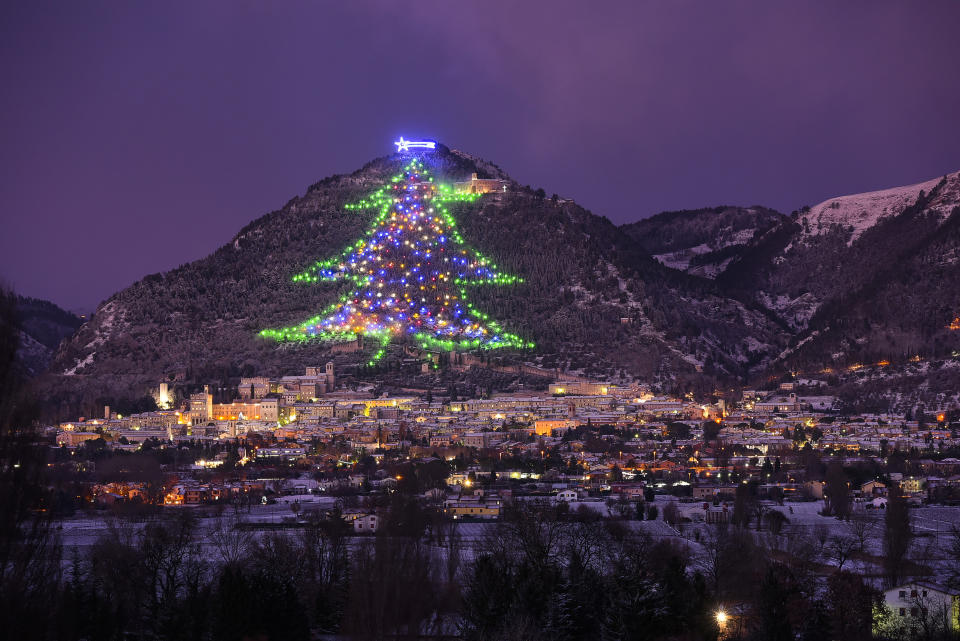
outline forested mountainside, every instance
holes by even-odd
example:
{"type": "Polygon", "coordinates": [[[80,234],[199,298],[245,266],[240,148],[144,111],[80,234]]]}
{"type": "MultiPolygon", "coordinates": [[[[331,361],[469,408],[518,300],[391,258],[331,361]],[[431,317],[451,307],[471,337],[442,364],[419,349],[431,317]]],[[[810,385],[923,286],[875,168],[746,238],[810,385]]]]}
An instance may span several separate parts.
{"type": "Polygon", "coordinates": [[[639,247],[665,265],[692,274],[712,279],[745,250],[751,241],[784,221],[785,217],[774,210],[757,206],[749,208],[722,206],[713,208],[665,212],[640,221],[622,226],[623,231],[635,241],[639,247]]]}
{"type": "Polygon", "coordinates": [[[82,319],[49,301],[21,296],[17,296],[15,302],[16,313],[20,329],[20,339],[16,361],[21,375],[28,377],[36,376],[46,370],[61,342],[73,334],[83,323],[82,319]]]}
{"type": "Polygon", "coordinates": [[[814,207],[800,209],[788,219],[753,239],[717,277],[717,284],[730,296],[761,304],[792,329],[791,347],[769,363],[766,379],[790,372],[827,381],[840,391],[846,405],[858,409],[902,411],[920,405],[945,407],[960,402],[960,197],[960,174],[954,173],[915,185],[829,199],[814,207]]]}
{"type": "Polygon", "coordinates": [[[918,355],[934,358],[951,357],[958,346],[958,331],[949,327],[960,311],[960,174],[954,173],[922,184],[833,198],[811,208],[804,208],[787,217],[762,208],[725,208],[665,213],[623,227],[639,246],[668,265],[696,274],[706,259],[717,271],[711,275],[721,290],[731,297],[759,304],[791,329],[793,346],[771,364],[776,368],[811,369],[886,361],[903,362],[918,355]]]}
{"type": "Polygon", "coordinates": [[[919,185],[833,199],[801,211],[754,241],[717,279],[724,290],[736,295],[749,296],[772,311],[795,330],[794,347],[783,356],[784,364],[795,369],[887,361],[904,361],[914,356],[935,357],[950,356],[960,345],[958,333],[948,328],[960,311],[960,175],[955,173],[919,185]]]}
{"type": "MultiPolygon", "coordinates": [[[[528,363],[545,369],[615,379],[638,378],[672,391],[710,391],[720,384],[769,382],[790,372],[843,376],[872,363],[882,369],[870,384],[899,384],[920,359],[952,359],[960,346],[960,331],[949,328],[960,311],[960,178],[957,174],[913,186],[832,199],[786,216],[762,207],[729,207],[666,213],[621,228],[568,200],[520,185],[497,166],[442,146],[424,159],[441,182],[465,180],[472,174],[506,181],[509,189],[451,207],[465,241],[491,258],[505,271],[524,278],[518,285],[471,287],[471,300],[507,330],[537,344],[533,350],[493,353],[495,363],[528,363]]],[[[92,319],[61,347],[50,369],[37,384],[47,397],[68,407],[91,407],[110,397],[139,398],[161,380],[227,383],[240,375],[292,373],[333,358],[342,372],[355,371],[364,354],[334,352],[328,343],[279,344],[257,336],[260,329],[298,324],[336,299],[344,285],[294,283],[291,278],[318,259],[332,256],[360,237],[374,214],[343,207],[368,195],[398,172],[407,157],[395,154],[372,161],[352,174],[327,177],[277,210],[255,220],[210,256],[163,273],[150,275],[104,301],[92,319]]],[[[386,376],[402,356],[402,344],[394,346],[378,372],[363,371],[364,375],[386,376]]]]}
{"type": "MultiPolygon", "coordinates": [[[[515,183],[495,165],[441,146],[436,153],[423,156],[433,173],[446,183],[468,178],[471,173],[509,181],[510,189],[451,207],[466,242],[492,258],[504,270],[524,278],[520,285],[472,287],[471,296],[476,305],[510,331],[536,343],[537,348],[524,353],[496,352],[494,357],[605,377],[639,378],[671,385],[693,380],[710,387],[716,378],[741,377],[784,349],[789,335],[764,310],[723,295],[713,283],[664,267],[608,220],[591,213],[569,200],[554,198],[515,183]]],[[[210,381],[251,373],[272,374],[294,372],[332,357],[329,344],[277,344],[256,334],[263,328],[289,325],[305,320],[337,297],[338,284],[295,284],[290,278],[318,259],[331,256],[362,235],[373,214],[343,209],[345,204],[369,194],[398,172],[406,158],[396,154],[373,161],[351,174],[333,176],[312,185],[305,194],[244,227],[233,240],[205,258],[162,274],[152,274],[103,302],[92,319],[59,352],[49,374],[40,382],[45,394],[70,405],[81,399],[92,407],[97,399],[109,395],[138,396],[161,380],[210,381]]],[[[336,356],[346,366],[354,355],[336,356]]]]}

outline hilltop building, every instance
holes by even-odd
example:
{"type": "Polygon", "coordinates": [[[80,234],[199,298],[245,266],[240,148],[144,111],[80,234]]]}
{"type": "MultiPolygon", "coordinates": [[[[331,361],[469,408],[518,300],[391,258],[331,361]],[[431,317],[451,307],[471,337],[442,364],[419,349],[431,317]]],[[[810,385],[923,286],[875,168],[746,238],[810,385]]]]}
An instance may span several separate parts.
{"type": "Polygon", "coordinates": [[[459,193],[484,194],[488,193],[505,192],[508,190],[508,181],[497,179],[479,179],[477,173],[472,173],[470,179],[466,181],[454,183],[454,189],[459,193]]]}

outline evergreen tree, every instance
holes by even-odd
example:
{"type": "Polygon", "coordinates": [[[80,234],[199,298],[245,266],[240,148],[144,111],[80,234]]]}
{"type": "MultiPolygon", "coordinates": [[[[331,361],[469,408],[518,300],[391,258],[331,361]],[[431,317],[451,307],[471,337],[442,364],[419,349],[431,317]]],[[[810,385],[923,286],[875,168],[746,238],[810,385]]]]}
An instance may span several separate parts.
{"type": "Polygon", "coordinates": [[[890,488],[885,518],[884,537],[884,563],[888,584],[892,586],[896,585],[903,579],[903,567],[909,548],[912,536],[909,511],[906,499],[898,487],[890,488]]]}

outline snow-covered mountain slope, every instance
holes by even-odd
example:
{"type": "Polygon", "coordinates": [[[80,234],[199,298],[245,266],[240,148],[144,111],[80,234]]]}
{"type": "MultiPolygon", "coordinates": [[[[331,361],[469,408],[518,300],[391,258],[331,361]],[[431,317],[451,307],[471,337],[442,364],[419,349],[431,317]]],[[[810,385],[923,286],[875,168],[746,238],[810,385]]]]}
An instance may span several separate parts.
{"type": "Polygon", "coordinates": [[[948,356],[960,346],[960,332],[945,329],[960,310],[960,173],[955,172],[940,178],[909,186],[831,199],[809,210],[801,211],[754,241],[736,257],[717,279],[728,293],[757,301],[776,315],[794,331],[793,348],[783,353],[782,367],[820,367],[848,363],[891,361],[917,355],[948,356]]]}
{"type": "MultiPolygon", "coordinates": [[[[839,229],[849,234],[846,244],[851,245],[867,230],[885,218],[897,215],[916,202],[921,192],[929,194],[943,178],[936,178],[917,184],[864,193],[831,198],[801,213],[799,221],[803,229],[803,235],[808,236],[834,233],[839,229]]],[[[947,184],[928,207],[946,217],[960,195],[960,173],[955,173],[947,177],[947,184]]]]}
{"type": "Polygon", "coordinates": [[[16,297],[17,314],[21,329],[17,360],[22,372],[28,377],[37,376],[47,368],[62,340],[71,336],[83,322],[80,318],[48,301],[20,296],[16,297]]]}
{"type": "Polygon", "coordinates": [[[624,225],[621,229],[637,242],[638,246],[648,253],[665,266],[699,276],[712,279],[722,272],[738,253],[756,237],[782,222],[783,216],[773,210],[761,207],[718,207],[706,209],[664,212],[635,223],[624,225]]]}

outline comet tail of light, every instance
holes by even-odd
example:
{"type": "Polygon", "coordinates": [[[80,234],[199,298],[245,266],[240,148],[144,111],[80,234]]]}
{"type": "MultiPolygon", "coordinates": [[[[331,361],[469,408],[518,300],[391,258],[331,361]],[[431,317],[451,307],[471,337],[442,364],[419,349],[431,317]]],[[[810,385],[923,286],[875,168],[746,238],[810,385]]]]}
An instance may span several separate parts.
{"type": "Polygon", "coordinates": [[[432,150],[436,148],[436,143],[432,141],[407,141],[401,136],[398,141],[393,143],[397,146],[397,152],[403,152],[408,151],[411,149],[427,149],[432,150]]]}
{"type": "Polygon", "coordinates": [[[372,210],[377,212],[366,233],[336,256],[319,261],[292,278],[295,282],[346,281],[352,285],[348,292],[317,315],[293,327],[262,330],[259,335],[281,341],[323,340],[345,342],[355,340],[359,334],[374,339],[380,344],[370,363],[381,359],[389,342],[401,337],[423,349],[462,350],[509,348],[531,348],[534,344],[506,331],[468,301],[465,286],[488,284],[509,286],[523,279],[502,273],[492,261],[467,245],[457,229],[456,221],[445,206],[449,203],[472,202],[480,195],[455,192],[448,186],[435,183],[420,158],[414,158],[384,186],[357,203],[345,205],[346,210],[372,210]]]}

